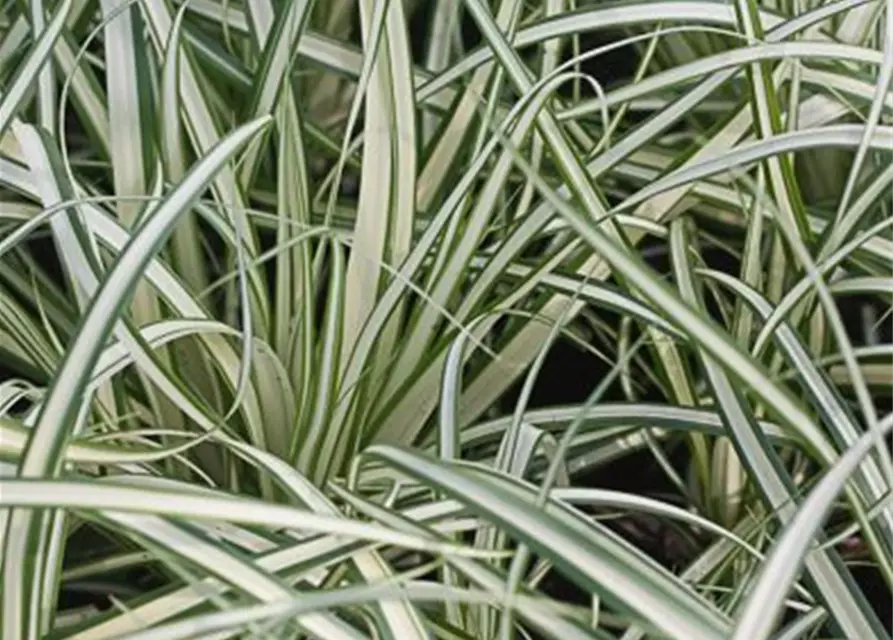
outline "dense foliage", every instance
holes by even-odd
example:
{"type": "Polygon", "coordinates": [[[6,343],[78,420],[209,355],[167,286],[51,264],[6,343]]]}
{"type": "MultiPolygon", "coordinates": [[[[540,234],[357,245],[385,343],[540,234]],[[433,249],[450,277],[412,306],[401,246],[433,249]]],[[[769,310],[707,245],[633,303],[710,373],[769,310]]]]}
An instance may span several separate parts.
{"type": "Polygon", "coordinates": [[[893,291],[893,0],[283,0],[9,0],[0,11],[0,634],[3,640],[50,638],[490,638],[744,640],[812,638],[888,639],[893,544],[890,296],[893,291]]]}

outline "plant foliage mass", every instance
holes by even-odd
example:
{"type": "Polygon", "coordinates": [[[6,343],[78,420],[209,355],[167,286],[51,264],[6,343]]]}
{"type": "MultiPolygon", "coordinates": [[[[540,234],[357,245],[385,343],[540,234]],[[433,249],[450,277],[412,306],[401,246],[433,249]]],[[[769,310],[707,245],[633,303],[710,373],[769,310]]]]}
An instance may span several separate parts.
{"type": "Polygon", "coordinates": [[[0,631],[3,640],[138,638],[484,639],[489,638],[744,640],[818,638],[887,639],[893,571],[891,297],[893,290],[893,1],[889,0],[175,0],[9,0],[0,7],[0,631]]]}

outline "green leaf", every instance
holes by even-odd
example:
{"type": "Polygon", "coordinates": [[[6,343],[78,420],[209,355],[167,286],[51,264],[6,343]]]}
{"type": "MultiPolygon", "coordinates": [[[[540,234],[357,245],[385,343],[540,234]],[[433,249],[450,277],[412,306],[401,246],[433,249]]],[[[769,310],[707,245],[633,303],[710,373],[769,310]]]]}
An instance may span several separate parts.
{"type": "Polygon", "coordinates": [[[511,490],[487,476],[469,472],[423,456],[389,446],[375,446],[366,451],[367,455],[381,459],[466,503],[481,515],[499,524],[503,529],[555,563],[572,580],[588,591],[597,592],[614,605],[629,610],[664,633],[673,637],[704,638],[722,638],[730,630],[726,619],[656,566],[644,563],[627,545],[586,523],[580,516],[563,507],[551,505],[544,513],[519,495],[519,490],[511,490]]]}
{"type": "MultiPolygon", "coordinates": [[[[122,304],[131,293],[146,266],[180,216],[208,185],[218,170],[258,131],[268,123],[269,117],[245,125],[228,136],[209,155],[202,159],[141,227],[121,254],[94,297],[73,344],[69,349],[43,405],[19,468],[22,477],[37,477],[57,473],[61,454],[72,431],[83,417],[84,393],[90,374],[121,310],[122,304]]],[[[3,600],[4,637],[16,638],[33,634],[35,620],[29,613],[29,576],[33,575],[34,563],[42,559],[46,519],[30,511],[15,510],[10,517],[5,544],[6,560],[3,565],[5,590],[3,600]]]]}

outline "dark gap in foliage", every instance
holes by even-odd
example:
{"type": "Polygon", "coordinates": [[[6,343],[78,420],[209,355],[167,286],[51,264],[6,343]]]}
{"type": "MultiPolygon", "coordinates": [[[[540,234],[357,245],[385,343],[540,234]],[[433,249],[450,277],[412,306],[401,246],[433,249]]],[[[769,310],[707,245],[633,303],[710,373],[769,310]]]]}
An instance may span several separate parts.
{"type": "Polygon", "coordinates": [[[855,582],[859,585],[885,629],[893,629],[893,594],[878,569],[873,566],[867,566],[863,563],[858,564],[852,563],[849,567],[855,582]]]}
{"type": "MultiPolygon", "coordinates": [[[[201,240],[205,248],[207,258],[205,262],[208,274],[209,282],[214,282],[225,275],[227,271],[227,266],[224,261],[224,257],[228,248],[222,239],[202,217],[196,216],[197,225],[201,240]]],[[[201,301],[215,317],[222,317],[225,306],[225,285],[216,288],[201,301]]]]}
{"type": "Polygon", "coordinates": [[[462,44],[467,51],[471,51],[481,45],[483,41],[483,37],[472,16],[462,8],[459,18],[461,39],[462,44]]]}
{"type": "MultiPolygon", "coordinates": [[[[158,562],[142,562],[134,567],[105,571],[86,578],[66,581],[60,590],[58,601],[59,610],[64,611],[92,605],[102,612],[112,607],[111,597],[125,599],[163,587],[170,581],[158,562]]],[[[82,523],[71,535],[63,561],[63,571],[86,565],[92,561],[141,550],[133,544],[110,534],[107,530],[89,523],[82,523]]]]}
{"type": "Polygon", "coordinates": [[[411,53],[414,63],[420,67],[425,68],[428,40],[431,36],[434,13],[435,3],[423,2],[409,15],[409,23],[408,30],[410,37],[410,43],[411,53]]]}
{"type": "Polygon", "coordinates": [[[25,243],[24,253],[29,254],[34,257],[37,263],[44,273],[50,277],[51,281],[64,290],[68,285],[65,274],[62,268],[53,238],[50,234],[44,234],[40,237],[33,237],[28,239],[25,243]]]}
{"type": "MultiPolygon", "coordinates": [[[[593,57],[589,57],[579,63],[580,72],[596,80],[606,91],[633,78],[639,63],[639,53],[632,44],[618,47],[614,47],[593,57]]],[[[612,31],[589,31],[579,34],[579,54],[584,55],[599,48],[608,46],[626,37],[625,33],[614,30],[612,31]]],[[[596,98],[597,94],[588,81],[580,81],[581,98],[585,99],[596,98]]],[[[561,60],[563,64],[576,56],[571,46],[563,46],[561,60]]],[[[560,93],[566,99],[574,96],[572,83],[561,86],[560,93]]]]}

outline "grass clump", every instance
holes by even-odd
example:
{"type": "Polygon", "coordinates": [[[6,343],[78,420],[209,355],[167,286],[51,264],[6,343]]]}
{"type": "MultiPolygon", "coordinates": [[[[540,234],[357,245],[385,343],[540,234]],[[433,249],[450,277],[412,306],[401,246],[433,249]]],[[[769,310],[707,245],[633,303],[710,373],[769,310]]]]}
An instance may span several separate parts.
{"type": "Polygon", "coordinates": [[[889,638],[893,551],[890,285],[893,164],[893,4],[876,0],[823,2],[371,0],[292,1],[31,0],[4,4],[0,18],[0,497],[0,627],[4,640],[47,638],[644,638],[712,639],[889,638]]]}

